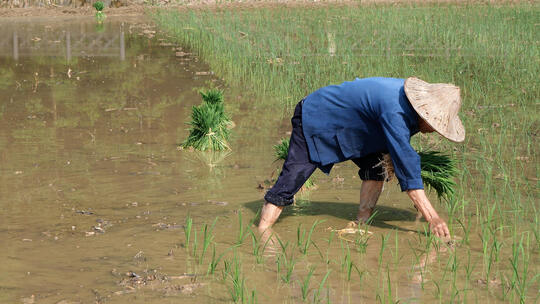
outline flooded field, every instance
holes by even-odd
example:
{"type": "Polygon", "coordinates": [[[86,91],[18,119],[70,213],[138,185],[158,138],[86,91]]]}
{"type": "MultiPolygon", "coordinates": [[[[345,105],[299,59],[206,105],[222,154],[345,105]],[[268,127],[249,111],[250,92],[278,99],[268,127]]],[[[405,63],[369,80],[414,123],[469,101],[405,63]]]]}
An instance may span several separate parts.
{"type": "MultiPolygon", "coordinates": [[[[355,217],[360,185],[353,163],[338,164],[330,176],[315,174],[317,189],[299,194],[295,205],[286,210],[274,230],[276,238],[268,242],[252,231],[264,192],[279,168],[272,147],[291,130],[286,107],[256,100],[249,93],[229,87],[186,47],[172,44],[167,37],[145,22],[109,19],[100,27],[92,19],[52,22],[45,20],[37,21],[0,22],[3,34],[0,43],[0,224],[0,303],[227,303],[232,302],[269,303],[329,302],[336,303],[401,302],[405,303],[462,302],[504,303],[511,299],[520,302],[516,288],[532,301],[538,297],[538,282],[534,276],[538,269],[538,241],[531,233],[519,243],[505,242],[502,232],[494,232],[486,250],[485,235],[468,232],[477,230],[475,219],[451,227],[456,239],[450,243],[440,243],[425,235],[426,222],[416,220],[416,210],[394,183],[388,184],[380,199],[377,216],[367,235],[347,233],[346,226],[355,217]],[[217,87],[225,90],[225,104],[235,124],[231,141],[232,151],[212,154],[177,149],[186,136],[191,107],[200,103],[199,89],[217,87]]],[[[448,216],[439,205],[443,217],[448,216]]]]}
{"type": "MultiPolygon", "coordinates": [[[[163,257],[180,243],[180,229],[174,225],[183,222],[188,211],[197,219],[213,220],[216,215],[225,215],[242,206],[242,202],[255,201],[261,196],[254,178],[272,165],[267,152],[247,141],[244,154],[232,153],[212,171],[204,158],[193,153],[177,151],[177,146],[187,134],[186,122],[192,105],[201,102],[196,89],[218,84],[206,66],[189,54],[175,54],[183,51],[154,37],[155,31],[144,24],[108,22],[100,29],[91,19],[86,22],[21,22],[16,24],[2,23],[2,30],[10,39],[2,45],[0,61],[1,131],[1,196],[2,220],[0,226],[4,262],[0,274],[0,302],[11,301],[34,294],[38,302],[52,302],[67,299],[87,302],[121,289],[111,272],[113,268],[123,275],[128,270],[140,272],[153,258],[158,260],[151,268],[162,268],[163,257]],[[133,260],[133,256],[142,251],[147,261],[142,264],[133,260]],[[172,224],[175,228],[163,230],[160,223],[172,224]],[[256,169],[254,163],[266,164],[256,169]]],[[[165,271],[171,274],[188,271],[176,261],[170,261],[176,267],[165,271]]]]}

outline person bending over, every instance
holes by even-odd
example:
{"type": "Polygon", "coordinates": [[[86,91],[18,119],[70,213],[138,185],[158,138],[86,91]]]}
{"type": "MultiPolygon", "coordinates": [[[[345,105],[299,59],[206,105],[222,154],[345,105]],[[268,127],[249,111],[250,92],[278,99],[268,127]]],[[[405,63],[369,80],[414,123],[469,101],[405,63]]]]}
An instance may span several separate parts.
{"type": "Polygon", "coordinates": [[[310,94],[297,104],[291,121],[293,127],[290,139],[288,154],[279,177],[273,187],[266,193],[258,228],[262,233],[276,222],[284,207],[293,203],[294,196],[317,167],[328,175],[334,163],[352,160],[359,168],[359,176],[362,181],[360,192],[360,203],[357,216],[357,221],[366,222],[372,214],[382,189],[385,176],[383,166],[377,165],[385,153],[389,153],[402,191],[406,192],[415,206],[429,223],[430,232],[439,237],[446,237],[450,235],[447,225],[432,206],[423,189],[419,156],[410,144],[410,137],[419,132],[424,133],[436,132],[453,142],[462,142],[465,137],[465,130],[458,115],[461,105],[460,88],[450,84],[431,84],[415,77],[405,79],[374,77],[354,80],[321,88],[310,94]]]}

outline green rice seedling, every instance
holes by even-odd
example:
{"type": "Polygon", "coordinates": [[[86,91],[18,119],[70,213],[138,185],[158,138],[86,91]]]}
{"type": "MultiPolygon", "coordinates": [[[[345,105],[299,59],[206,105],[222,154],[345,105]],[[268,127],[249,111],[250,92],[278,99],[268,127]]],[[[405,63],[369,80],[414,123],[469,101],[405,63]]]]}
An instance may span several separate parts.
{"type": "Polygon", "coordinates": [[[227,250],[216,257],[216,247],[214,243],[213,246],[211,260],[208,267],[207,274],[214,274],[217,267],[219,263],[223,257],[227,250]]]}
{"type": "Polygon", "coordinates": [[[357,252],[360,253],[366,253],[367,248],[368,244],[368,240],[372,236],[366,233],[364,234],[360,233],[356,233],[354,241],[355,247],[357,252]]]}
{"type": "Polygon", "coordinates": [[[93,5],[93,6],[96,10],[96,12],[95,17],[98,23],[102,23],[106,17],[106,16],[103,12],[104,7],[104,3],[101,1],[96,1],[93,5]]]}
{"type": "Polygon", "coordinates": [[[456,285],[456,282],[458,275],[459,264],[456,252],[455,251],[451,251],[450,256],[448,260],[450,265],[450,269],[452,276],[452,296],[456,296],[459,292],[456,285]]]}
{"type": "Polygon", "coordinates": [[[246,226],[244,226],[242,216],[242,211],[240,210],[238,210],[238,228],[237,232],[236,243],[237,245],[241,245],[247,235],[246,232],[246,226]]]}
{"type": "Polygon", "coordinates": [[[283,242],[276,234],[276,238],[278,242],[279,243],[282,250],[282,253],[286,255],[286,251],[289,245],[289,241],[283,242]]]}
{"type": "Polygon", "coordinates": [[[289,245],[289,241],[284,243],[280,238],[276,236],[276,238],[282,250],[278,255],[276,260],[277,268],[277,273],[284,283],[289,283],[296,263],[293,252],[292,250],[289,255],[287,253],[287,249],[289,245]],[[285,268],[285,275],[281,275],[281,270],[285,268]]]}
{"type": "Polygon", "coordinates": [[[255,214],[252,218],[249,223],[250,223],[251,226],[256,226],[258,221],[259,219],[260,221],[260,214],[262,210],[262,208],[259,208],[255,214]]]}
{"type": "Polygon", "coordinates": [[[305,229],[302,229],[302,223],[300,223],[297,228],[297,247],[300,248],[304,244],[304,240],[306,232],[305,229]]]}
{"type": "Polygon", "coordinates": [[[331,230],[330,232],[330,236],[326,239],[328,247],[329,246],[330,246],[335,236],[335,230],[331,230]]]}
{"type": "Polygon", "coordinates": [[[362,276],[359,270],[352,260],[348,243],[346,243],[346,249],[342,264],[342,269],[344,268],[346,272],[346,275],[347,281],[350,281],[353,268],[358,272],[360,276],[362,276]]]}
{"type": "Polygon", "coordinates": [[[392,294],[392,290],[390,274],[389,268],[387,265],[387,273],[386,271],[387,277],[387,296],[388,294],[387,302],[394,303],[392,294]]]}
{"type": "Polygon", "coordinates": [[[421,256],[422,256],[424,252],[421,252],[414,247],[408,239],[408,244],[410,249],[414,256],[414,262],[412,266],[412,269],[413,273],[417,273],[420,277],[420,286],[423,292],[425,287],[424,272],[425,274],[424,268],[421,264],[421,256]]]}
{"type": "MultiPolygon", "coordinates": [[[[283,138],[282,138],[279,143],[273,146],[274,151],[276,158],[275,160],[277,161],[281,160],[285,161],[287,159],[289,147],[289,139],[283,138]]],[[[313,176],[310,176],[306,181],[303,186],[303,188],[308,189],[306,190],[312,189],[316,186],[315,183],[313,176]]]]}
{"type": "Polygon", "coordinates": [[[186,216],[185,226],[184,224],[185,242],[185,248],[189,250],[191,233],[192,231],[193,220],[190,216],[189,213],[187,217],[186,216]]]}
{"type": "Polygon", "coordinates": [[[324,259],[324,256],[321,250],[317,244],[313,241],[311,243],[313,246],[317,251],[317,252],[321,258],[322,259],[324,259]]]}
{"type": "Polygon", "coordinates": [[[440,302],[442,302],[442,291],[439,283],[434,280],[433,279],[433,283],[435,286],[436,287],[435,296],[439,301],[440,302]]]}
{"type": "Polygon", "coordinates": [[[193,231],[193,241],[192,252],[192,256],[195,258],[198,247],[198,242],[197,231],[195,228],[193,231]]]}
{"type": "Polygon", "coordinates": [[[200,255],[199,258],[199,264],[201,264],[204,258],[206,252],[209,246],[213,239],[213,235],[212,232],[217,220],[217,217],[209,228],[208,224],[204,224],[204,225],[201,231],[202,231],[203,235],[203,242],[200,255]]]}
{"type": "Polygon", "coordinates": [[[471,216],[469,213],[468,218],[467,225],[466,227],[460,219],[455,220],[461,225],[463,231],[463,235],[461,243],[464,245],[468,245],[469,243],[469,239],[471,227],[471,216]]]}
{"type": "MultiPolygon", "coordinates": [[[[515,291],[519,298],[520,304],[527,303],[527,290],[529,285],[528,276],[529,258],[530,258],[528,249],[529,245],[529,235],[528,233],[524,243],[524,238],[523,234],[518,242],[516,238],[512,245],[512,256],[509,260],[512,268],[511,289],[515,291]]],[[[537,280],[540,275],[539,274],[535,274],[532,280],[533,282],[537,280]]]]}
{"type": "Polygon", "coordinates": [[[247,302],[249,304],[254,304],[258,303],[257,300],[257,293],[255,289],[253,290],[252,290],[251,294],[247,302]]]}
{"type": "Polygon", "coordinates": [[[246,294],[245,293],[246,288],[245,283],[245,279],[242,273],[242,266],[240,260],[235,250],[233,258],[231,261],[225,260],[224,263],[224,271],[223,269],[224,276],[231,284],[228,288],[231,298],[234,303],[244,302],[246,294]]]}
{"type": "Polygon", "coordinates": [[[469,285],[471,277],[472,274],[476,265],[476,263],[472,264],[471,257],[471,252],[470,248],[467,248],[467,264],[463,267],[465,267],[465,285],[463,290],[464,292],[464,298],[466,298],[466,294],[469,289],[469,285]]]}
{"type": "Polygon", "coordinates": [[[383,266],[382,265],[383,259],[383,255],[387,244],[388,238],[389,240],[389,235],[387,234],[383,234],[385,235],[381,235],[381,247],[379,251],[379,255],[378,259],[379,267],[383,266]]]}
{"type": "MultiPolygon", "coordinates": [[[[376,297],[377,302],[384,303],[388,303],[395,304],[393,303],[398,303],[401,301],[394,301],[393,299],[391,281],[389,268],[387,263],[386,272],[386,285],[382,284],[381,285],[382,291],[380,291],[378,287],[376,297]],[[385,290],[385,286],[386,287],[386,292],[385,290]]],[[[437,287],[438,287],[438,284],[434,282],[437,287]]]]}
{"type": "MultiPolygon", "coordinates": [[[[490,278],[493,264],[498,262],[499,260],[499,254],[500,254],[503,243],[497,240],[498,239],[494,236],[493,235],[493,240],[489,255],[487,259],[486,273],[486,277],[485,278],[486,282],[490,282],[490,278]]],[[[489,284],[486,285],[489,287],[489,284]]]]}
{"type": "Polygon", "coordinates": [[[252,252],[255,257],[256,263],[261,265],[264,261],[264,256],[263,254],[268,244],[271,240],[273,235],[269,236],[265,242],[261,246],[260,238],[258,238],[251,228],[248,227],[252,240],[252,252]]]}
{"type": "Polygon", "coordinates": [[[398,234],[396,229],[395,234],[395,254],[393,251],[392,254],[394,257],[394,262],[396,266],[398,265],[400,260],[399,253],[399,247],[398,234]]]}
{"type": "Polygon", "coordinates": [[[305,302],[307,301],[308,297],[310,281],[312,276],[315,269],[314,267],[310,267],[308,273],[300,285],[301,289],[302,300],[305,302]]]}
{"type": "Polygon", "coordinates": [[[353,268],[358,273],[360,280],[362,279],[364,272],[360,272],[358,268],[354,263],[351,256],[350,251],[349,243],[344,241],[340,239],[340,244],[342,252],[341,265],[341,271],[344,271],[346,274],[347,281],[350,281],[353,268]]]}
{"type": "Polygon", "coordinates": [[[365,253],[367,249],[369,239],[371,238],[371,234],[369,233],[369,229],[371,224],[378,213],[378,210],[375,210],[365,223],[359,223],[358,230],[358,231],[355,235],[354,242],[356,250],[359,253],[365,253]],[[362,230],[364,233],[359,232],[362,230]]]}
{"type": "MultiPolygon", "coordinates": [[[[489,208],[487,214],[487,220],[480,223],[481,233],[480,235],[482,243],[482,254],[484,265],[484,274],[486,277],[486,282],[489,282],[489,276],[491,269],[491,265],[492,261],[489,252],[490,244],[495,232],[492,226],[493,222],[493,216],[495,209],[496,204],[491,207],[493,208],[489,208]]],[[[489,287],[489,284],[486,285],[489,287]]]]}
{"type": "MultiPolygon", "coordinates": [[[[290,283],[293,272],[296,264],[296,259],[291,255],[289,258],[288,256],[282,253],[278,256],[278,261],[280,261],[278,264],[278,268],[284,268],[285,272],[285,274],[280,275],[280,277],[284,283],[290,283]]],[[[281,269],[278,269],[278,273],[279,271],[281,269]]]]}
{"type": "Polygon", "coordinates": [[[321,281],[317,290],[315,290],[314,294],[313,303],[319,303],[322,301],[321,297],[321,293],[331,272],[331,270],[328,270],[326,274],[321,281]]]}
{"type": "Polygon", "coordinates": [[[316,220],[312,225],[312,226],[304,241],[305,234],[305,230],[301,232],[300,233],[300,229],[301,225],[300,224],[297,230],[297,238],[298,246],[300,250],[305,256],[308,252],[309,247],[312,243],[312,235],[314,230],[317,225],[324,222],[326,220],[316,220]]]}

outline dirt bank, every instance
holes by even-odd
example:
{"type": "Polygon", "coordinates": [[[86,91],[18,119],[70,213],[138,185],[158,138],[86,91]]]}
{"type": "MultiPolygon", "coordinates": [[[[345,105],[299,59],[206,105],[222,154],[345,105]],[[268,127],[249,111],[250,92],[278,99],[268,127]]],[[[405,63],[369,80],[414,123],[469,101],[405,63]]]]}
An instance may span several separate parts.
{"type": "MultiPolygon", "coordinates": [[[[186,9],[193,9],[208,8],[212,9],[229,7],[246,8],[280,6],[324,6],[347,5],[362,5],[382,3],[387,4],[427,3],[435,4],[440,3],[456,3],[501,4],[532,3],[535,1],[520,1],[496,0],[484,1],[478,0],[474,1],[458,0],[373,0],[351,1],[321,1],[323,2],[304,0],[295,1],[267,0],[260,1],[248,0],[217,4],[216,1],[200,0],[189,0],[179,3],[171,4],[169,0],[155,0],[153,5],[149,5],[134,1],[125,2],[125,5],[120,7],[110,7],[105,9],[106,16],[138,16],[143,15],[145,11],[157,8],[186,9]]],[[[3,7],[0,4],[0,18],[35,17],[58,17],[81,16],[93,16],[95,12],[94,8],[89,5],[80,7],[66,6],[53,4],[36,7],[31,6],[23,8],[13,7],[3,7]]]]}

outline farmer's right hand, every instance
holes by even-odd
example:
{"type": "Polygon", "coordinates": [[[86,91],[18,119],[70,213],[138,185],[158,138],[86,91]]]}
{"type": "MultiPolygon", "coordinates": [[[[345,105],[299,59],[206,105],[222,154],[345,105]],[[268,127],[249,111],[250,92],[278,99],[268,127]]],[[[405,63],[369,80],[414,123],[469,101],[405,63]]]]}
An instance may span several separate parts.
{"type": "Polygon", "coordinates": [[[440,218],[441,217],[433,217],[429,222],[429,226],[431,233],[435,234],[435,236],[442,238],[446,238],[450,236],[449,230],[445,221],[440,218]]]}

